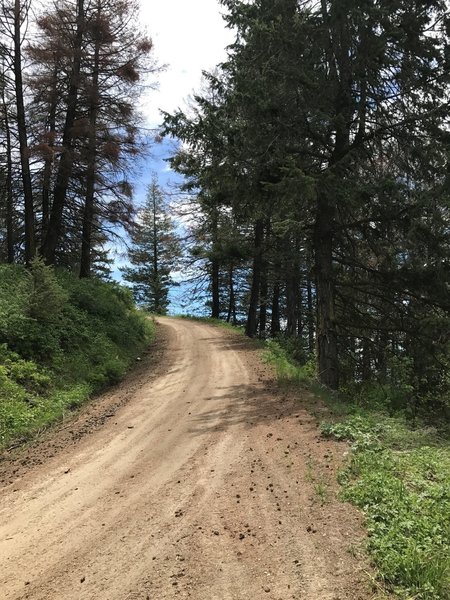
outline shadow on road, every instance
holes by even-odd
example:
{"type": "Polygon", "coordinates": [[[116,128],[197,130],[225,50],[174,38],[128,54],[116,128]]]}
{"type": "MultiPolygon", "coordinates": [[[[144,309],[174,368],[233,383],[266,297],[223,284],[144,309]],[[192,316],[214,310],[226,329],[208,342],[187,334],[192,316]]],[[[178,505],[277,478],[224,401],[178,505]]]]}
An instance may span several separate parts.
{"type": "Polygon", "coordinates": [[[210,343],[220,350],[226,350],[237,351],[241,350],[250,351],[259,351],[264,348],[263,342],[258,340],[252,340],[243,336],[235,336],[235,338],[224,338],[210,337],[200,338],[200,342],[206,342],[210,343]]]}
{"type": "Polygon", "coordinates": [[[251,428],[262,423],[273,424],[276,428],[276,421],[291,417],[297,419],[303,426],[303,432],[316,430],[316,419],[311,416],[311,408],[314,408],[314,401],[308,399],[308,408],[290,395],[286,396],[271,383],[262,381],[259,385],[235,385],[228,387],[218,388],[218,395],[207,398],[209,409],[196,416],[193,415],[194,425],[190,430],[191,433],[201,435],[213,431],[224,431],[240,425],[251,428]]]}

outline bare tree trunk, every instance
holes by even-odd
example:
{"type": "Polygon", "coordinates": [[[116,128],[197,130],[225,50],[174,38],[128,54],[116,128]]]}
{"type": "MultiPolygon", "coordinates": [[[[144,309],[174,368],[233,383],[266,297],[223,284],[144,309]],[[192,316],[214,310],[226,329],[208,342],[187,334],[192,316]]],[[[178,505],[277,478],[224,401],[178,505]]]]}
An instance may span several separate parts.
{"type": "Polygon", "coordinates": [[[263,260],[261,271],[260,294],[260,300],[259,323],[259,333],[260,337],[265,337],[267,324],[267,316],[268,294],[268,265],[266,260],[263,260]]]}
{"type": "Polygon", "coordinates": [[[348,10],[331,3],[330,8],[333,13],[333,19],[328,15],[327,1],[321,0],[323,24],[328,28],[328,42],[325,47],[329,69],[329,79],[335,107],[335,130],[333,151],[329,160],[327,176],[332,178],[320,185],[317,194],[317,204],[314,231],[314,246],[316,279],[317,345],[318,374],[321,382],[332,389],[339,389],[339,369],[338,342],[335,309],[335,285],[333,267],[334,230],[336,215],[336,191],[330,192],[345,172],[342,162],[348,153],[351,127],[354,116],[352,105],[353,72],[350,55],[351,41],[348,29],[348,10]]]}
{"type": "Polygon", "coordinates": [[[278,281],[275,281],[273,288],[272,300],[271,313],[271,325],[270,332],[272,337],[280,332],[280,285],[278,281]]]}
{"type": "Polygon", "coordinates": [[[304,326],[305,324],[303,316],[303,299],[301,283],[300,278],[298,278],[297,283],[297,289],[296,293],[297,299],[297,307],[296,311],[297,315],[297,337],[303,337],[304,326]]]}
{"type": "Polygon", "coordinates": [[[288,274],[286,281],[286,311],[287,323],[286,332],[288,336],[295,336],[297,332],[297,297],[298,283],[296,274],[292,273],[288,274]]]}
{"type": "Polygon", "coordinates": [[[308,347],[309,353],[311,356],[314,352],[315,346],[315,326],[314,311],[312,290],[312,286],[310,274],[308,272],[307,285],[307,300],[308,322],[308,347]]]}
{"type": "Polygon", "coordinates": [[[220,267],[219,262],[217,258],[213,258],[211,262],[211,273],[212,293],[211,316],[213,318],[220,319],[220,267]]]}
{"type": "Polygon", "coordinates": [[[155,312],[163,314],[165,309],[162,305],[162,291],[159,282],[159,268],[160,264],[158,248],[158,239],[157,206],[157,188],[154,186],[152,196],[153,239],[152,258],[153,262],[154,294],[154,300],[155,312]]]}
{"type": "MultiPolygon", "coordinates": [[[[80,270],[80,278],[85,278],[90,277],[91,273],[92,234],[94,215],[95,187],[97,164],[97,123],[99,107],[99,72],[100,50],[100,39],[98,36],[95,42],[93,72],[89,114],[89,133],[88,164],[86,182],[86,193],[83,219],[82,240],[80,270]]],[[[156,200],[154,197],[154,223],[156,229],[156,200]]],[[[100,7],[97,3],[97,19],[100,19],[100,7]]],[[[157,273],[157,266],[156,264],[155,277],[157,273]]],[[[157,262],[157,256],[155,258],[157,262]]]]}
{"type": "Polygon", "coordinates": [[[262,219],[258,219],[255,224],[254,231],[254,253],[252,273],[252,279],[249,306],[245,332],[248,337],[255,337],[257,333],[258,320],[257,317],[257,312],[259,300],[260,284],[261,280],[262,258],[263,249],[262,249],[264,233],[264,223],[262,219]]]}
{"type": "MultiPolygon", "coordinates": [[[[42,215],[41,238],[41,245],[47,233],[50,213],[50,193],[51,179],[53,167],[53,155],[50,154],[45,157],[45,161],[42,186],[42,215]]],[[[50,137],[48,145],[50,149],[54,149],[54,135],[56,131],[57,89],[58,66],[55,63],[55,68],[53,74],[53,87],[49,115],[48,130],[50,134],[50,137]]]]}
{"type": "Polygon", "coordinates": [[[231,320],[234,326],[236,323],[236,308],[235,299],[234,282],[233,280],[234,270],[232,263],[229,268],[229,272],[228,276],[229,280],[229,304],[228,308],[227,319],[228,324],[231,320]]]}
{"type": "Polygon", "coordinates": [[[369,381],[372,375],[371,364],[371,346],[367,338],[363,338],[362,345],[362,357],[361,372],[361,376],[363,381],[369,381]]]}
{"type": "Polygon", "coordinates": [[[6,100],[4,84],[2,86],[2,106],[4,119],[6,150],[6,177],[4,194],[6,202],[5,203],[6,213],[5,217],[6,231],[6,254],[7,262],[11,265],[14,261],[14,233],[13,214],[14,208],[12,182],[12,172],[13,168],[12,161],[12,147],[8,108],[6,100]]]}
{"type": "Polygon", "coordinates": [[[44,240],[42,252],[48,264],[54,264],[57,246],[62,234],[62,221],[66,200],[67,189],[73,166],[73,146],[72,131],[75,119],[78,100],[80,78],[82,47],[85,27],[84,0],[77,0],[77,25],[69,90],[67,100],[67,108],[62,143],[63,149],[60,159],[54,190],[53,200],[47,233],[44,240]]]}
{"type": "Polygon", "coordinates": [[[211,220],[212,244],[212,250],[213,252],[211,260],[211,295],[212,293],[211,301],[211,317],[218,319],[220,318],[220,263],[216,253],[218,244],[218,217],[216,208],[213,208],[211,220]]]}
{"type": "Polygon", "coordinates": [[[13,175],[11,135],[9,124],[9,120],[5,122],[6,136],[7,166],[6,179],[6,220],[7,254],[7,262],[10,264],[14,263],[15,254],[14,249],[14,209],[13,192],[12,179],[13,175]]]}
{"type": "Polygon", "coordinates": [[[334,211],[325,194],[319,192],[314,235],[316,286],[317,318],[317,353],[319,381],[331,389],[339,389],[339,370],[337,336],[335,313],[335,296],[332,260],[333,242],[333,235],[332,224],[334,220],[334,211]]]}
{"type": "Polygon", "coordinates": [[[21,0],[15,0],[14,9],[14,73],[19,147],[20,151],[21,169],[24,199],[25,243],[25,260],[28,265],[35,256],[35,226],[33,196],[31,176],[29,161],[29,152],[27,136],[23,89],[21,50],[21,27],[23,22],[21,0]]]}

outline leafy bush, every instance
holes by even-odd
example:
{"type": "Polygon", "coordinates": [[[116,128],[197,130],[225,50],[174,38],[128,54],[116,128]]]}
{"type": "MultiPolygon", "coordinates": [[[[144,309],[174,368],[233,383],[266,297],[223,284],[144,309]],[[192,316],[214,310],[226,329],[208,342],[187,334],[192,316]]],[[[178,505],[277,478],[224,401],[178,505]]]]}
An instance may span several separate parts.
{"type": "Polygon", "coordinates": [[[347,467],[341,472],[339,478],[343,488],[343,498],[353,503],[363,510],[367,518],[368,536],[367,548],[378,568],[380,578],[402,598],[420,600],[450,600],[450,453],[447,430],[419,421],[417,414],[412,412],[407,401],[412,391],[409,385],[411,365],[405,361],[396,363],[395,385],[360,385],[347,388],[339,394],[327,392],[314,381],[314,367],[312,363],[301,366],[293,360],[288,348],[284,348],[276,341],[269,341],[266,346],[265,359],[275,365],[280,380],[307,386],[321,395],[339,422],[322,423],[321,429],[324,436],[351,442],[352,449],[347,467]]]}
{"type": "Polygon", "coordinates": [[[402,417],[393,418],[379,413],[360,413],[349,416],[343,422],[322,424],[322,434],[339,439],[346,439],[352,442],[351,460],[340,476],[340,481],[344,487],[343,497],[361,508],[367,516],[368,536],[368,548],[379,569],[380,575],[387,584],[402,597],[413,597],[419,600],[448,600],[450,587],[450,456],[448,445],[436,430],[426,426],[412,430],[402,417]]]}
{"type": "Polygon", "coordinates": [[[67,411],[78,406],[92,394],[119,380],[150,340],[152,335],[152,323],[135,309],[130,292],[115,284],[92,280],[78,280],[66,272],[56,273],[36,258],[29,271],[19,266],[0,265],[0,447],[20,436],[25,436],[59,418],[67,411]]]}
{"type": "Polygon", "coordinates": [[[30,317],[40,323],[52,324],[57,323],[62,315],[62,312],[67,300],[67,295],[57,280],[54,270],[45,264],[41,258],[36,257],[32,262],[30,271],[28,272],[31,282],[31,289],[28,298],[28,313],[30,317]]]}
{"type": "Polygon", "coordinates": [[[312,358],[304,365],[300,365],[293,361],[287,350],[281,346],[278,340],[266,340],[266,349],[264,355],[264,359],[270,364],[274,365],[279,379],[284,382],[305,383],[309,382],[315,378],[315,371],[316,371],[314,359],[312,358]]]}

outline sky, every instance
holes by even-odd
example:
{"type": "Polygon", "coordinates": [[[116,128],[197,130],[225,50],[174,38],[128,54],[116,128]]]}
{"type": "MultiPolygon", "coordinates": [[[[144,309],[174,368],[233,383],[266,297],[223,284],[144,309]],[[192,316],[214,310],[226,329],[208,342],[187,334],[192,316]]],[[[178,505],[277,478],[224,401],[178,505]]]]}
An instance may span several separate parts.
{"type": "MultiPolygon", "coordinates": [[[[201,87],[202,71],[209,71],[226,58],[226,46],[233,42],[233,33],[226,28],[221,15],[224,10],[217,0],[141,0],[141,24],[153,41],[154,47],[154,58],[159,65],[164,66],[164,70],[156,76],[157,84],[156,89],[149,89],[143,97],[141,108],[146,120],[146,127],[157,130],[162,120],[160,111],[173,112],[178,108],[184,108],[186,99],[201,87]]],[[[147,155],[138,166],[138,175],[134,182],[136,205],[142,204],[146,188],[153,174],[157,175],[160,186],[167,188],[172,194],[181,177],[171,171],[166,159],[174,152],[175,144],[173,140],[165,139],[161,144],[152,144],[147,155]]],[[[113,276],[120,281],[120,266],[126,261],[121,249],[122,256],[116,256],[113,276]]],[[[173,304],[179,304],[173,297],[173,304]]],[[[178,296],[175,289],[174,296],[178,296]]]]}
{"type": "Polygon", "coordinates": [[[171,112],[183,105],[183,100],[199,88],[202,70],[211,70],[225,58],[225,47],[232,42],[232,32],[226,28],[221,14],[224,10],[216,0],[141,0],[141,13],[142,21],[154,43],[154,56],[159,64],[167,66],[165,72],[158,74],[159,89],[149,93],[146,115],[150,126],[156,126],[161,120],[159,109],[171,112]]]}
{"type": "MultiPolygon", "coordinates": [[[[148,90],[143,97],[141,109],[145,116],[147,128],[157,129],[162,120],[160,111],[173,112],[178,108],[184,108],[186,99],[201,87],[202,72],[211,70],[226,57],[225,47],[233,41],[233,34],[225,25],[221,15],[224,10],[217,0],[141,0],[141,23],[154,42],[154,58],[158,64],[165,65],[165,70],[156,75],[157,88],[148,90]]],[[[166,139],[162,144],[153,144],[139,170],[141,174],[135,184],[137,205],[141,202],[145,193],[145,189],[152,177],[152,173],[156,173],[162,186],[173,187],[180,180],[169,168],[168,164],[164,159],[174,153],[174,142],[166,139]]]]}

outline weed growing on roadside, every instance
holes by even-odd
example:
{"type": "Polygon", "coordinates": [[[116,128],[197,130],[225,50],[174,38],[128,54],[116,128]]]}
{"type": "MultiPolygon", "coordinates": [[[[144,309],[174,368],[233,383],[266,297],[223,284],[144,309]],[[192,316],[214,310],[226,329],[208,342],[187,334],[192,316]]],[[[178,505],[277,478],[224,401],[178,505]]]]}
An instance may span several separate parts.
{"type": "MultiPolygon", "coordinates": [[[[275,366],[281,382],[306,387],[324,400],[336,422],[321,423],[322,435],[350,442],[352,447],[348,464],[339,475],[343,498],[358,506],[366,514],[368,533],[367,548],[377,567],[379,579],[402,598],[412,600],[450,600],[450,450],[447,433],[427,424],[418,425],[418,419],[411,423],[404,414],[385,411],[383,401],[364,403],[360,396],[354,403],[348,393],[344,402],[341,396],[323,389],[314,379],[310,366],[298,366],[275,341],[266,345],[265,359],[275,366]]],[[[316,484],[316,492],[319,496],[325,491],[316,484]]],[[[313,478],[312,470],[307,470],[306,478],[313,478]]],[[[374,589],[378,589],[378,584],[374,580],[374,589]]]]}
{"type": "Polygon", "coordinates": [[[313,465],[311,459],[308,459],[306,463],[306,469],[305,480],[309,483],[311,483],[315,481],[314,470],[313,465]]]}
{"type": "Polygon", "coordinates": [[[355,415],[344,422],[322,425],[324,435],[351,441],[353,450],[349,464],[340,474],[340,482],[343,486],[343,498],[360,507],[367,517],[368,537],[368,550],[373,557],[384,581],[401,595],[409,595],[420,600],[448,600],[450,588],[450,449],[436,433],[427,428],[411,431],[406,422],[380,415],[377,421],[374,416],[355,415]],[[420,444],[421,440],[429,442],[429,446],[420,444]]]}
{"type": "Polygon", "coordinates": [[[326,484],[322,482],[318,482],[314,485],[314,489],[316,494],[319,498],[322,504],[322,505],[328,502],[329,501],[328,492],[328,488],[326,484]]]}

